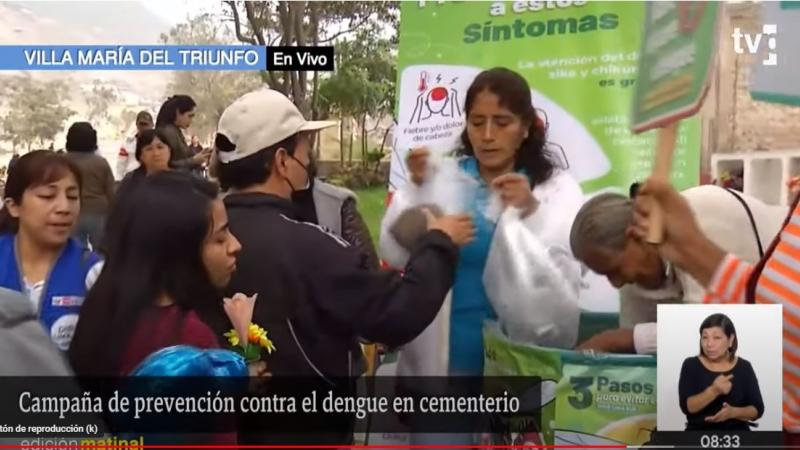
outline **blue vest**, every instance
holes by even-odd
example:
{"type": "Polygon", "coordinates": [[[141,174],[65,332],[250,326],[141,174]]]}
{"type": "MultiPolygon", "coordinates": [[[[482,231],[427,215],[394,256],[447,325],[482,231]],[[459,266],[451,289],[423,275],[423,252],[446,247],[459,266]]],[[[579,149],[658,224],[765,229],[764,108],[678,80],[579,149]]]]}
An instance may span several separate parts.
{"type": "MultiPolygon", "coordinates": [[[[65,247],[45,280],[37,314],[39,319],[49,333],[53,342],[62,350],[68,350],[78,319],[79,311],[86,294],[86,279],[89,271],[100,259],[97,255],[84,248],[75,240],[69,239],[65,247]]],[[[20,272],[16,255],[14,235],[5,234],[0,236],[0,286],[25,294],[23,278],[20,272]]]]}

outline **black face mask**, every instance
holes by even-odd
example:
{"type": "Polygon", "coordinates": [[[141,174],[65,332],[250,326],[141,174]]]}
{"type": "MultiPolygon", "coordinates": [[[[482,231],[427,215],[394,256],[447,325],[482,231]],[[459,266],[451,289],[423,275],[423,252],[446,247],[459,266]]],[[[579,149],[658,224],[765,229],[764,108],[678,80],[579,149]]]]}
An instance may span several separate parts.
{"type": "Polygon", "coordinates": [[[293,198],[296,193],[303,192],[310,192],[313,186],[317,171],[316,164],[312,158],[308,164],[309,165],[305,165],[294,156],[292,155],[288,155],[293,159],[306,171],[307,177],[307,182],[305,186],[297,190],[287,178],[287,182],[292,190],[293,198]]]}
{"type": "Polygon", "coordinates": [[[318,168],[317,170],[316,160],[312,158],[307,166],[305,167],[307,174],[309,182],[308,183],[307,191],[311,191],[314,185],[315,179],[317,176],[318,168]]]}
{"type": "Polygon", "coordinates": [[[300,190],[293,190],[291,197],[292,202],[295,206],[298,215],[298,219],[308,222],[317,223],[316,209],[313,197],[313,187],[316,176],[317,170],[314,160],[311,160],[308,166],[304,166],[308,176],[309,182],[306,189],[300,190]]]}

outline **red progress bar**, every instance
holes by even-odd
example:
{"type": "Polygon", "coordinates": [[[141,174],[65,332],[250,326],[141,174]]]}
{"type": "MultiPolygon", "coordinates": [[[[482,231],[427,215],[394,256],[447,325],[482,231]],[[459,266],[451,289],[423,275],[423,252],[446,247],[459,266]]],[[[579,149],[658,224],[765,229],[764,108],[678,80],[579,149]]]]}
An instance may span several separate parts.
{"type": "Polygon", "coordinates": [[[103,445],[34,445],[0,445],[0,449],[25,449],[29,448],[46,449],[117,449],[121,450],[134,448],[155,449],[298,449],[409,449],[460,449],[464,448],[475,449],[627,449],[626,445],[472,445],[360,445],[345,446],[337,445],[269,445],[265,446],[255,445],[145,445],[141,447],[126,445],[119,446],[103,445]]]}

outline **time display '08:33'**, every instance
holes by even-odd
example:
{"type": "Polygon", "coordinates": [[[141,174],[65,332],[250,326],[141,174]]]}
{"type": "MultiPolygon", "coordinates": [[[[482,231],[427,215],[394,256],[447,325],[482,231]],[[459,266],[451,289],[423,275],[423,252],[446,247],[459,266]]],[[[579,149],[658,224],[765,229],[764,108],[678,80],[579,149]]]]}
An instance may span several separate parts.
{"type": "Polygon", "coordinates": [[[733,434],[717,435],[713,434],[705,435],[706,434],[700,436],[700,446],[703,448],[740,448],[740,436],[733,434]]]}

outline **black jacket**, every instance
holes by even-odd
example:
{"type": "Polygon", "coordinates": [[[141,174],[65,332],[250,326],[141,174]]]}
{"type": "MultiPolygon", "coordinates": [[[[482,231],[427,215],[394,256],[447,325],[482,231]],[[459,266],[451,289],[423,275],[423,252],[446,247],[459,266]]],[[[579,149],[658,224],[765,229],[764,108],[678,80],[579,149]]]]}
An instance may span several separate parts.
{"type": "MultiPolygon", "coordinates": [[[[458,249],[446,234],[436,231],[428,233],[421,241],[403,275],[395,271],[370,269],[363,254],[341,238],[312,223],[298,221],[293,202],[271,195],[251,193],[229,195],[225,199],[231,230],[243,246],[228,293],[258,294],[253,321],[266,328],[276,347],[276,352],[266,358],[269,371],[274,375],[267,390],[281,395],[289,380],[290,395],[304,395],[291,386],[302,377],[306,380],[319,380],[321,389],[331,383],[348,393],[353,388],[341,377],[356,377],[363,371],[359,338],[395,346],[407,343],[422,332],[434,320],[454,280],[458,249]]],[[[249,415],[240,418],[239,444],[347,444],[351,442],[354,417],[306,416],[302,417],[249,415]],[[293,428],[301,423],[303,431],[293,428]]]]}
{"type": "Polygon", "coordinates": [[[395,271],[369,269],[362,253],[337,236],[316,225],[295,220],[294,207],[289,200],[266,194],[229,194],[225,199],[231,230],[243,246],[228,293],[258,294],[253,321],[266,329],[278,350],[266,359],[272,375],[341,377],[361,375],[356,362],[360,361],[359,337],[393,346],[405,344],[421,333],[435,318],[454,280],[458,249],[448,236],[438,231],[429,232],[420,242],[403,275],[395,271]]]}

